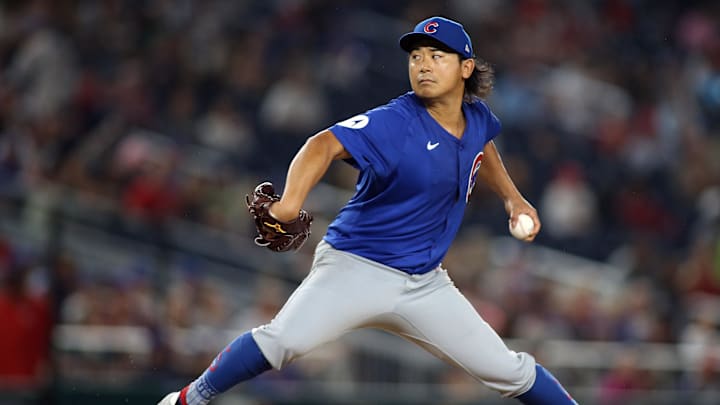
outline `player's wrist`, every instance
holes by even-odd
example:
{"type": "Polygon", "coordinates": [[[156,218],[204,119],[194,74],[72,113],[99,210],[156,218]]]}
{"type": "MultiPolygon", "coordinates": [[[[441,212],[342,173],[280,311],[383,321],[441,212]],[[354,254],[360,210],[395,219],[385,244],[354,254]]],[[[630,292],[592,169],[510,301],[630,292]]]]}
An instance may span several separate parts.
{"type": "Polygon", "coordinates": [[[268,212],[272,217],[281,222],[291,222],[298,218],[299,214],[299,209],[295,209],[291,207],[287,207],[281,200],[270,205],[268,212]]]}
{"type": "Polygon", "coordinates": [[[508,215],[512,215],[514,211],[518,208],[526,204],[525,199],[521,196],[515,196],[509,197],[504,200],[504,205],[508,215]]]}

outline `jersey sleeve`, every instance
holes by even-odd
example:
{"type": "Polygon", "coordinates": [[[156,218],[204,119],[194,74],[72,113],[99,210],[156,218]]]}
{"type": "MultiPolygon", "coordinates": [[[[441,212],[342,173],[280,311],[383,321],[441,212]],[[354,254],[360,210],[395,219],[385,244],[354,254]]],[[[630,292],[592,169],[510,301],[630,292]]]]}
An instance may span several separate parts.
{"type": "Polygon", "coordinates": [[[488,136],[487,140],[488,142],[494,138],[499,135],[502,129],[502,125],[498,117],[488,108],[487,135],[488,136]]]}
{"type": "Polygon", "coordinates": [[[394,109],[382,106],[340,122],[328,128],[352,156],[347,162],[361,170],[371,170],[382,178],[393,171],[399,159],[406,138],[407,130],[406,120],[403,114],[394,109]]]}
{"type": "Polygon", "coordinates": [[[499,119],[484,102],[480,101],[474,104],[484,118],[486,139],[485,140],[486,143],[494,139],[500,133],[502,129],[502,125],[499,119]]]}

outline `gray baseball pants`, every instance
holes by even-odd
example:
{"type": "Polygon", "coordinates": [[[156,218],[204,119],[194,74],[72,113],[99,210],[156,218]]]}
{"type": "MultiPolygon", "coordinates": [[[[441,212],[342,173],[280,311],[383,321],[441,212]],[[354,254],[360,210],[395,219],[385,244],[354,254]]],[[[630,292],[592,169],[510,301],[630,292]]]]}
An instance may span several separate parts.
{"type": "Polygon", "coordinates": [[[254,339],[270,364],[277,369],[323,344],[335,340],[347,332],[360,328],[378,328],[398,335],[420,346],[440,358],[463,369],[476,379],[505,396],[514,397],[528,391],[535,381],[535,360],[530,354],[511,351],[454,285],[446,270],[439,267],[423,275],[411,275],[353,254],[341,251],[322,241],[317,246],[311,271],[271,322],[252,330],[254,339]]]}

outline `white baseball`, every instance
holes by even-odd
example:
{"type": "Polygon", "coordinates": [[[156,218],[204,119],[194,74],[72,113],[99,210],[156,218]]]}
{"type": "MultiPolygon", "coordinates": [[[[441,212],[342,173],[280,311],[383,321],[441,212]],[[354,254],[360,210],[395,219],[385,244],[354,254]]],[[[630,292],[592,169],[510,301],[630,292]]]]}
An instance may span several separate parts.
{"type": "Polygon", "coordinates": [[[530,234],[534,228],[534,221],[529,215],[525,214],[520,214],[514,227],[510,226],[509,229],[511,234],[516,238],[520,240],[526,239],[530,234]]]}

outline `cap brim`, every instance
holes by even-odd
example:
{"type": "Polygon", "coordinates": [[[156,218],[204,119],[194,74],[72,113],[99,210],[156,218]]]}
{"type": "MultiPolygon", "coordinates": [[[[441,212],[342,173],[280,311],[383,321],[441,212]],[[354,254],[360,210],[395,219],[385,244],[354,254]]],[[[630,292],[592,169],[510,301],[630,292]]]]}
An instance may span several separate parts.
{"type": "Polygon", "coordinates": [[[399,42],[400,47],[407,52],[411,52],[415,43],[419,40],[424,39],[431,39],[435,41],[440,43],[441,42],[427,34],[414,32],[404,34],[400,39],[399,42]]]}
{"type": "Polygon", "coordinates": [[[431,35],[423,33],[413,32],[402,35],[399,41],[400,47],[408,53],[412,51],[415,46],[419,41],[424,40],[436,44],[438,48],[449,51],[449,52],[458,53],[458,51],[454,50],[448,45],[431,35]]]}

